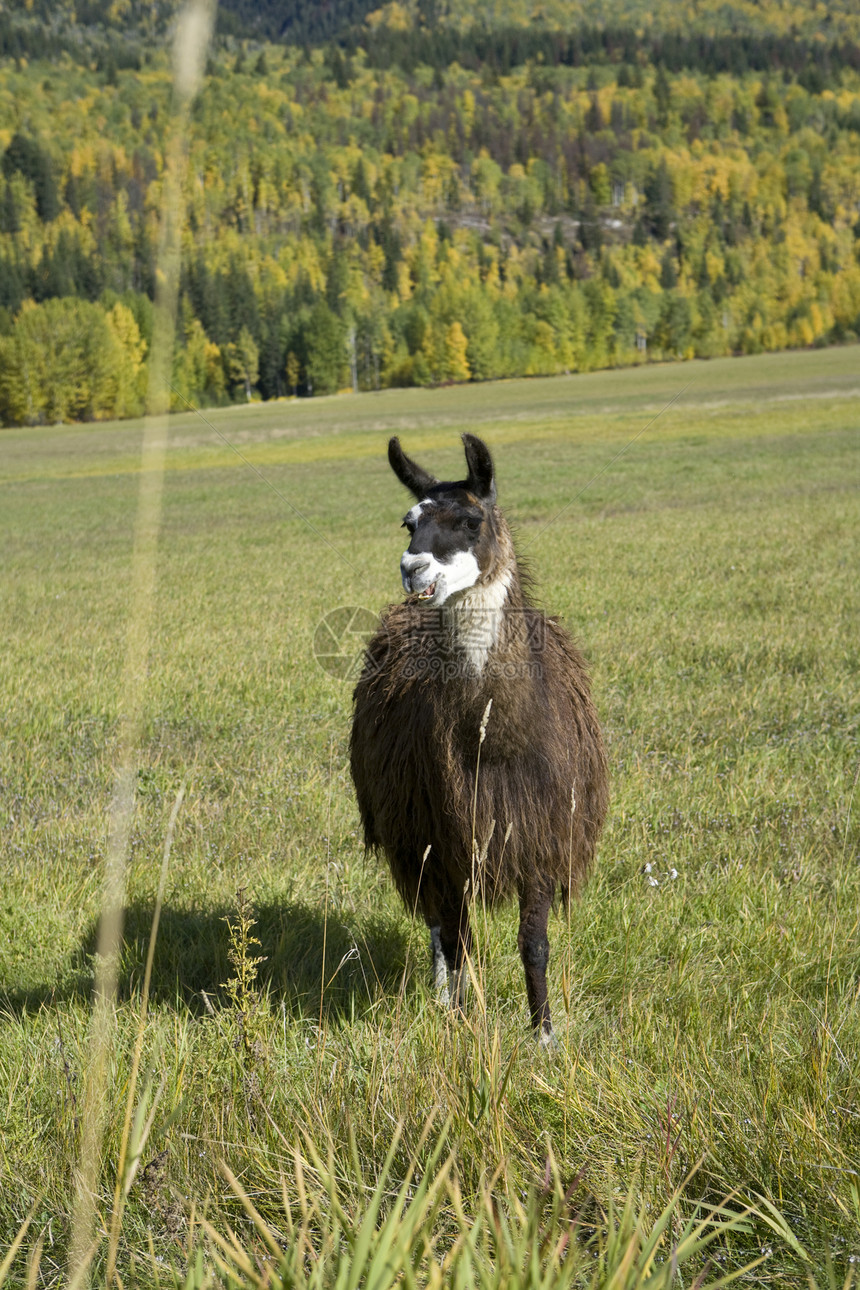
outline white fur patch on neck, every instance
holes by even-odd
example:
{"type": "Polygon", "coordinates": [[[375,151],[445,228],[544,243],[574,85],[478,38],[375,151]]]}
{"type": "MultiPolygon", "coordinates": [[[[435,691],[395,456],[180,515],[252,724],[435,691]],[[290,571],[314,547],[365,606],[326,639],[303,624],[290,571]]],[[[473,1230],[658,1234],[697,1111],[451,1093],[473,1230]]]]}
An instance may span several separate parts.
{"type": "MultiPolygon", "coordinates": [[[[453,554],[437,566],[443,571],[445,601],[454,594],[467,593],[474,588],[480,575],[480,569],[475,555],[470,551],[460,551],[453,554]]],[[[443,603],[440,599],[435,603],[443,603]]]]}
{"type": "Polygon", "coordinates": [[[461,650],[470,666],[480,675],[492,650],[498,641],[511,583],[511,571],[506,571],[488,584],[475,584],[463,592],[454,603],[445,607],[445,616],[457,647],[461,650]]]}

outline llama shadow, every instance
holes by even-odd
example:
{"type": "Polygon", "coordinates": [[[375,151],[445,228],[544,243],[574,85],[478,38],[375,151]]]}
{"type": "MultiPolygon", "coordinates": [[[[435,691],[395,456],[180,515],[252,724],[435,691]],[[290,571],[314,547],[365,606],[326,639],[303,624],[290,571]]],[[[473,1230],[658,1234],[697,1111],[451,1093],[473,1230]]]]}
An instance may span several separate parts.
{"type": "MultiPolygon", "coordinates": [[[[257,984],[294,1019],[324,1017],[337,1025],[369,1011],[380,998],[394,995],[404,982],[408,992],[415,988],[414,963],[409,965],[406,927],[392,918],[373,917],[348,921],[341,915],[296,901],[254,905],[252,934],[260,944],[249,943],[247,955],[263,960],[257,968],[257,984]]],[[[237,924],[235,907],[199,911],[162,908],[156,944],[149,996],[152,1003],[184,1008],[198,1015],[228,1001],[225,983],[237,974],[230,960],[230,935],[227,921],[237,924]]],[[[98,930],[94,924],[75,954],[64,985],[41,984],[31,989],[0,991],[0,1004],[16,1014],[68,999],[90,1000],[98,930]]],[[[126,1000],[141,989],[153,919],[153,906],[133,904],[126,909],[119,977],[119,997],[126,1000]]]]}

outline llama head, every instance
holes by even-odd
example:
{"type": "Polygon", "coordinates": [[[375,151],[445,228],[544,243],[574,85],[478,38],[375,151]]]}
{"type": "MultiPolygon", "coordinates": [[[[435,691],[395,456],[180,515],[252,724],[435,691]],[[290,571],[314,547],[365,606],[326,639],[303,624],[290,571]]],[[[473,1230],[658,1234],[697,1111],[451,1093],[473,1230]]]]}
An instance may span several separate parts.
{"type": "Polygon", "coordinates": [[[486,587],[509,574],[510,542],[504,520],[496,507],[496,490],[492,458],[485,444],[474,435],[462,435],[468,471],[465,481],[442,482],[405,455],[396,436],[389,441],[389,461],[396,475],[418,500],[402,521],[410,536],[410,544],[401,559],[401,573],[404,589],[426,603],[439,606],[480,584],[486,587]]]}

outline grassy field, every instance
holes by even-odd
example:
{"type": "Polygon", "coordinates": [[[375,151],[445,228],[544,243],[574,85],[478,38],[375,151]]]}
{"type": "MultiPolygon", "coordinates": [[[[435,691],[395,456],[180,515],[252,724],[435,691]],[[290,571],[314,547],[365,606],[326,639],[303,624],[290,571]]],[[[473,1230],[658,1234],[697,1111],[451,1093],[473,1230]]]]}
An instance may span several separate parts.
{"type": "MultiPolygon", "coordinates": [[[[92,1277],[102,1284],[114,1212],[122,1284],[275,1284],[282,1284],[689,1285],[706,1262],[690,1224],[726,1198],[747,1220],[715,1231],[706,1283],[759,1261],[743,1278],[761,1285],[842,1284],[860,1265],[860,877],[857,867],[858,532],[860,528],[860,349],[847,348],[492,385],[291,402],[177,417],[171,426],[118,1002],[113,1019],[92,1277]],[[431,998],[424,930],[404,916],[384,871],[363,859],[347,761],[351,685],[316,662],[314,636],[328,613],[352,607],[373,613],[398,596],[404,494],[384,459],[390,432],[439,475],[461,475],[460,432],[481,433],[495,451],[501,497],[545,605],[561,615],[588,655],[610,752],[613,806],[595,874],[578,905],[551,922],[551,998],[562,1049],[543,1057],[529,1041],[514,910],[482,918],[469,1017],[452,1020],[431,998]],[[142,985],[168,820],[182,786],[144,1023],[142,985]],[[115,1179],[128,1097],[138,1113],[118,1201],[115,1179]],[[143,1041],[140,1079],[131,1082],[136,1037],[143,1041]]],[[[2,543],[0,712],[0,1282],[63,1285],[82,1132],[95,947],[131,586],[131,551],[139,482],[139,427],[126,424],[3,432],[0,438],[0,530],[2,543]],[[29,1217],[19,1248],[2,1257],[29,1217]]]]}

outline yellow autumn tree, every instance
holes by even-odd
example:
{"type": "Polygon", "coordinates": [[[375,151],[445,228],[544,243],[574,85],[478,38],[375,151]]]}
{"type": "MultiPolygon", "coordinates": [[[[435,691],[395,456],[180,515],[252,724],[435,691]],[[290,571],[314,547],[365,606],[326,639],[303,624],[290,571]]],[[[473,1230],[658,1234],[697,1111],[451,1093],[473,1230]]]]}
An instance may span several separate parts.
{"type": "Polygon", "coordinates": [[[147,346],[141,336],[137,322],[130,309],[118,301],[106,314],[106,323],[120,351],[120,361],[117,366],[115,388],[113,394],[113,407],[110,415],[118,417],[133,416],[142,413],[145,396],[146,377],[145,358],[147,346]]]}
{"type": "Polygon", "coordinates": [[[0,417],[7,424],[53,423],[63,421],[101,419],[118,415],[123,405],[120,401],[131,396],[142,359],[141,342],[135,321],[125,306],[119,305],[110,319],[98,305],[74,298],[55,298],[36,305],[30,300],[23,305],[10,336],[3,338],[0,348],[0,417]]]}
{"type": "Polygon", "coordinates": [[[172,383],[174,390],[172,405],[176,410],[186,410],[189,404],[217,404],[226,401],[226,382],[220,348],[208,338],[199,320],[194,318],[187,325],[183,345],[176,353],[174,361],[172,383]]]}
{"type": "Polygon", "coordinates": [[[468,341],[458,320],[449,325],[445,336],[444,355],[445,379],[454,382],[469,381],[470,373],[467,357],[468,341]]]}
{"type": "Polygon", "coordinates": [[[467,356],[468,340],[459,321],[447,322],[442,318],[436,318],[428,329],[420,354],[425,362],[430,379],[434,383],[448,383],[469,381],[471,375],[467,356]]]}

